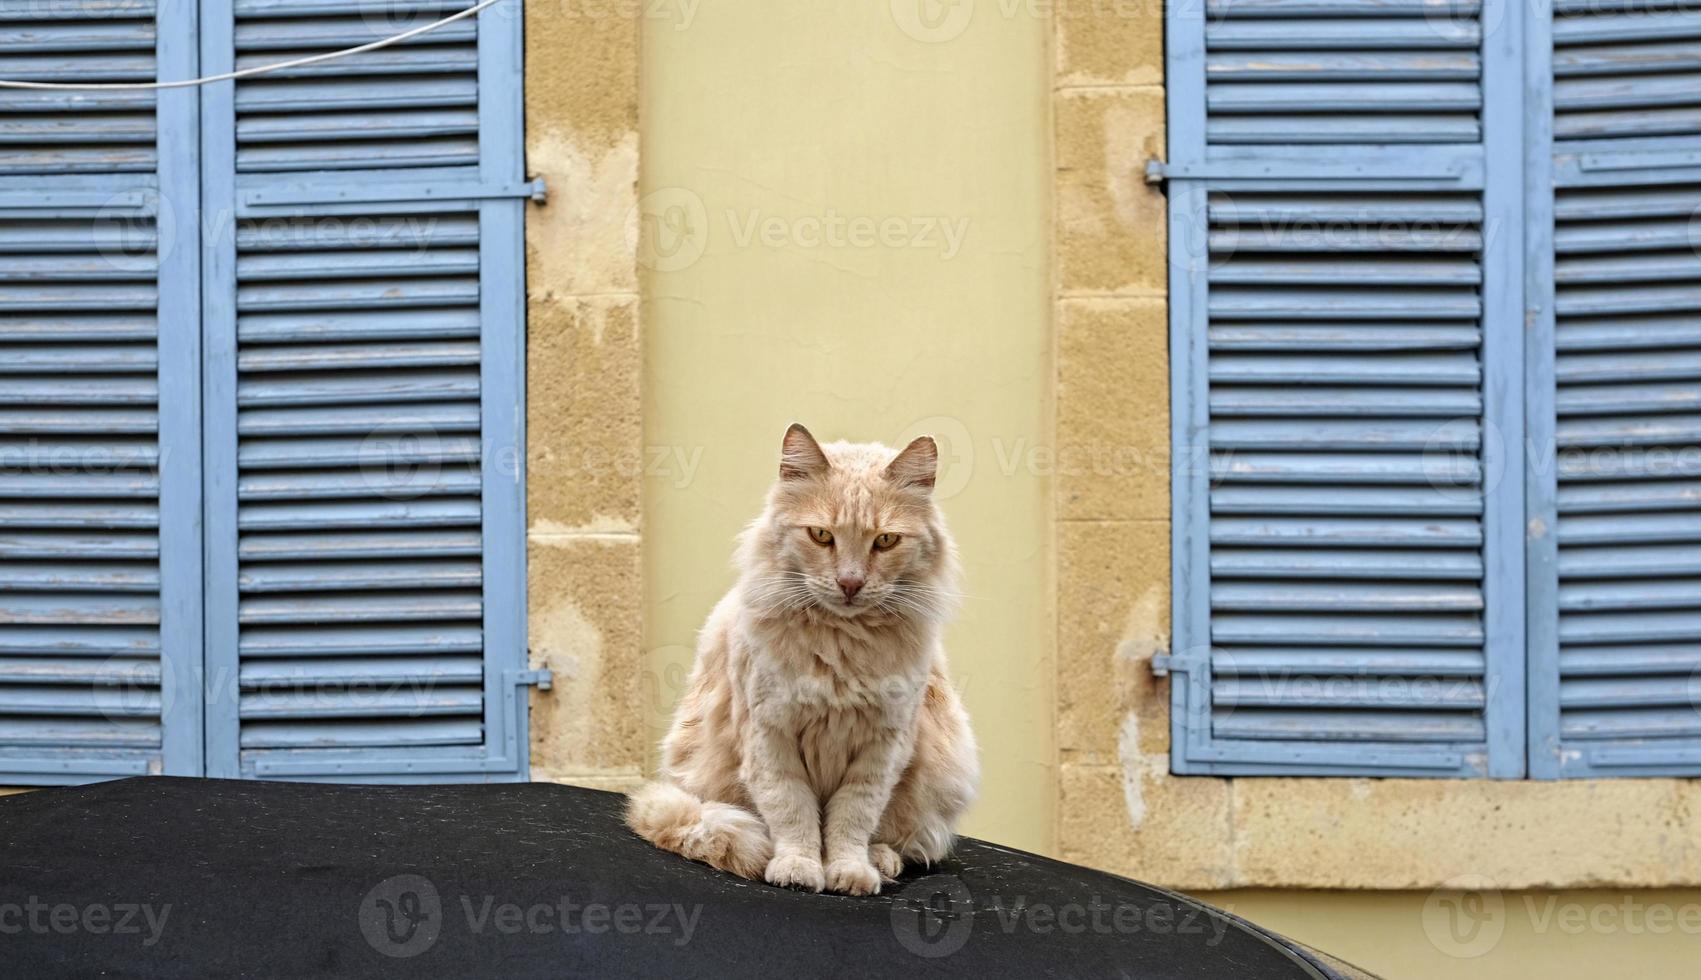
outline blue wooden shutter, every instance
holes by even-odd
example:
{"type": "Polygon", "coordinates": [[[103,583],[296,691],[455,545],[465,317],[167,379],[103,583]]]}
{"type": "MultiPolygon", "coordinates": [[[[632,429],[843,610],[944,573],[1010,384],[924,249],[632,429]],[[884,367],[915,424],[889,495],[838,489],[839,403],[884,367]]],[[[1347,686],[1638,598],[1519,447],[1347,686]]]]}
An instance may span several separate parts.
{"type": "Polygon", "coordinates": [[[1531,767],[1536,776],[1701,774],[1701,259],[1697,259],[1697,214],[1701,212],[1701,8],[1648,0],[1598,3],[1562,0],[1531,31],[1532,77],[1552,83],[1533,89],[1532,117],[1541,122],[1531,157],[1530,511],[1531,767]]]}
{"type": "MultiPolygon", "coordinates": [[[[523,505],[523,267],[519,4],[507,4],[397,47],[205,89],[203,96],[204,196],[210,218],[221,230],[206,252],[208,770],[214,775],[371,780],[515,779],[526,775],[523,505]]],[[[434,0],[375,7],[352,0],[235,0],[205,0],[202,55],[208,73],[364,43],[464,7],[434,0]]]]}
{"type": "MultiPolygon", "coordinates": [[[[148,773],[196,774],[201,770],[198,319],[194,97],[191,93],[82,93],[9,91],[0,93],[0,446],[0,784],[71,782],[148,773]]],[[[0,77],[45,81],[135,81],[193,76],[194,5],[172,0],[91,0],[34,3],[3,0],[0,4],[0,77]]]]}
{"type": "Polygon", "coordinates": [[[1212,0],[1207,5],[1171,4],[1168,14],[1169,177],[1175,597],[1172,667],[1173,768],[1182,773],[1257,774],[1522,775],[1524,763],[1521,478],[1522,411],[1520,219],[1519,29],[1514,5],[1387,0],[1212,0]]]}

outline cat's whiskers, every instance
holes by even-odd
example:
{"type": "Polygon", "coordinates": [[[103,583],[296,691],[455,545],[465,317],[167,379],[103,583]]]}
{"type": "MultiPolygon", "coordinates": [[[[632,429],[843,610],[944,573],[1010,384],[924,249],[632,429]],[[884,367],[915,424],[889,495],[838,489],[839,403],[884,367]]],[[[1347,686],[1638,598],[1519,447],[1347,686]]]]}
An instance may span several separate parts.
{"type": "Polygon", "coordinates": [[[901,580],[893,583],[877,604],[887,611],[899,614],[901,609],[923,618],[935,619],[940,618],[949,611],[948,597],[940,590],[930,586],[901,580]]]}
{"type": "Polygon", "coordinates": [[[782,570],[754,582],[746,591],[746,598],[749,603],[775,614],[785,614],[806,608],[817,601],[814,591],[809,587],[806,576],[801,572],[782,570]]]}

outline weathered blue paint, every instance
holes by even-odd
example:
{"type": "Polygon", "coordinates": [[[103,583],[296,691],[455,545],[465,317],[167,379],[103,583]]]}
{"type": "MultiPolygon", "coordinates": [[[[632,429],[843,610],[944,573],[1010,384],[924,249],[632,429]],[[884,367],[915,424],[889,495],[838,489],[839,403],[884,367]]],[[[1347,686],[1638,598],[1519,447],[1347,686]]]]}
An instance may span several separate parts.
{"type": "Polygon", "coordinates": [[[1483,160],[1479,146],[1391,147],[1374,145],[1330,147],[1326,150],[1305,146],[1248,146],[1212,144],[1196,161],[1154,161],[1148,165],[1148,179],[1234,180],[1241,189],[1295,191],[1296,185],[1325,184],[1328,191],[1430,189],[1440,180],[1454,179],[1463,188],[1482,185],[1483,160]]]}
{"type": "MultiPolygon", "coordinates": [[[[1169,183],[1169,333],[1172,445],[1172,688],[1171,735],[1173,769],[1180,774],[1209,772],[1210,728],[1209,507],[1209,470],[1207,466],[1208,410],[1203,381],[1208,372],[1207,342],[1199,325],[1206,321],[1207,199],[1205,184],[1195,179],[1176,179],[1169,183]]],[[[1196,2],[1166,2],[1166,105],[1168,119],[1190,122],[1167,127],[1167,165],[1182,173],[1206,167],[1204,11],[1196,2]]]]}
{"type": "MultiPolygon", "coordinates": [[[[0,753],[0,774],[13,785],[49,785],[81,783],[127,776],[139,776],[152,774],[152,765],[148,759],[119,749],[63,750],[51,756],[29,756],[8,751],[0,753]]],[[[59,741],[56,732],[51,739],[59,741]]]]}
{"type": "Polygon", "coordinates": [[[1521,227],[1518,98],[1500,90],[1518,82],[1521,32],[1480,31],[1506,11],[1397,2],[1323,7],[1299,0],[1215,4],[1213,18],[1179,4],[1168,11],[1169,162],[1151,169],[1169,180],[1175,593],[1172,721],[1175,771],[1223,774],[1519,775],[1523,772],[1521,480],[1500,475],[1522,442],[1521,242],[1505,230],[1521,227]],[[1390,241],[1388,225],[1423,229],[1390,241]]]}
{"type": "MultiPolygon", "coordinates": [[[[1531,447],[1553,447],[1556,443],[1554,234],[1555,212],[1552,110],[1553,56],[1551,18],[1532,6],[1524,15],[1527,41],[1523,90],[1526,112],[1523,163],[1526,171],[1524,245],[1526,257],[1525,294],[1526,359],[1524,364],[1526,432],[1531,447]]],[[[1560,737],[1560,664],[1557,599],[1558,565],[1557,468],[1540,466],[1544,453],[1538,450],[1526,459],[1526,674],[1529,774],[1535,779],[1557,779],[1565,770],[1560,737]]]]}
{"type": "MultiPolygon", "coordinates": [[[[514,780],[526,776],[525,670],[522,202],[542,189],[522,178],[519,19],[511,14],[484,15],[429,43],[441,57],[426,64],[408,48],[299,76],[349,78],[347,85],[308,88],[287,79],[209,86],[202,113],[219,174],[205,183],[229,230],[209,251],[206,344],[219,376],[206,378],[207,399],[224,406],[207,446],[226,479],[208,486],[209,562],[227,571],[221,583],[208,582],[209,636],[217,629],[221,699],[209,712],[209,757],[229,776],[377,781],[514,780]],[[331,115],[359,97],[382,112],[354,143],[331,139],[349,119],[331,115]],[[468,139],[446,144],[437,137],[450,130],[468,139]]],[[[227,68],[265,51],[364,41],[314,5],[206,1],[205,57],[227,68]]]]}
{"type": "MultiPolygon", "coordinates": [[[[484,611],[488,758],[510,760],[517,778],[529,778],[528,683],[526,521],[525,343],[524,201],[512,198],[485,201],[480,205],[481,233],[486,250],[480,276],[483,353],[481,380],[481,409],[484,422],[484,553],[486,596],[484,611]]],[[[480,175],[484,188],[515,187],[524,182],[524,124],[522,19],[517,12],[492,9],[479,17],[480,175]]]]}
{"type": "Polygon", "coordinates": [[[1149,178],[1170,181],[1175,598],[1173,739],[1177,772],[1564,775],[1692,775],[1701,769],[1701,728],[1692,680],[1701,664],[1701,588],[1697,588],[1701,464],[1677,450],[1700,445],[1701,277],[1685,223],[1701,203],[1701,117],[1690,111],[1701,13],[1654,8],[1647,0],[1561,0],[1558,10],[1376,0],[1344,5],[1295,0],[1212,0],[1208,18],[1179,6],[1168,18],[1170,161],[1149,166],[1149,178]],[[1379,250],[1380,224],[1430,228],[1379,250]],[[1439,481],[1415,455],[1438,450],[1457,456],[1439,481]],[[1380,683],[1457,680],[1433,694],[1380,683]],[[1323,676],[1351,681],[1336,687],[1293,685],[1292,678],[1323,676]],[[1340,191],[1384,195],[1369,208],[1340,191]],[[1426,435],[1426,420],[1457,420],[1426,435]]]}
{"type": "Polygon", "coordinates": [[[1693,775],[1701,771],[1701,715],[1695,711],[1701,644],[1701,596],[1695,588],[1693,552],[1701,534],[1692,456],[1701,431],[1691,415],[1701,374],[1695,318],[1701,307],[1701,272],[1677,229],[1701,206],[1701,118],[1669,108],[1690,85],[1675,73],[1701,67],[1696,12],[1654,9],[1646,0],[1628,0],[1610,7],[1576,7],[1552,26],[1551,58],[1539,34],[1550,25],[1535,19],[1526,89],[1541,120],[1553,106],[1553,126],[1537,128],[1528,148],[1530,220],[1526,223],[1532,356],[1526,368],[1531,438],[1546,452],[1530,460],[1529,623],[1531,763],[1537,777],[1693,775]]]}
{"type": "MultiPolygon", "coordinates": [[[[200,775],[204,773],[201,494],[201,450],[200,223],[195,219],[200,190],[199,106],[194,90],[163,90],[157,97],[158,173],[161,221],[170,223],[159,235],[159,323],[160,579],[164,761],[167,775],[200,775]]],[[[196,78],[198,66],[196,0],[159,0],[157,61],[161,80],[196,78]]]]}
{"type": "Polygon", "coordinates": [[[0,212],[72,211],[85,210],[114,216],[127,213],[140,217],[153,216],[158,186],[157,179],[150,173],[145,182],[132,175],[118,178],[102,174],[79,182],[83,187],[74,186],[72,174],[63,176],[0,178],[0,212]]]}
{"type": "Polygon", "coordinates": [[[306,204],[417,202],[428,200],[465,201],[506,198],[526,198],[542,204],[546,194],[545,183],[541,177],[522,182],[500,181],[470,186],[465,180],[451,178],[431,181],[400,181],[383,185],[328,188],[321,186],[266,188],[258,187],[243,194],[243,203],[251,208],[277,207],[306,204]]]}
{"type": "Polygon", "coordinates": [[[1523,97],[1525,43],[1524,4],[1493,0],[1482,12],[1493,27],[1484,32],[1482,51],[1484,103],[1482,115],[1486,179],[1484,188],[1483,309],[1483,426],[1488,434],[1479,449],[1485,479],[1483,524],[1485,573],[1482,583],[1487,689],[1487,776],[1520,779],[1527,771],[1525,568],[1524,474],[1525,408],[1524,244],[1519,233],[1525,223],[1523,128],[1527,115],[1523,97]]]}
{"type": "MultiPolygon", "coordinates": [[[[201,199],[204,222],[218,232],[202,242],[203,466],[205,697],[205,750],[207,775],[224,778],[240,777],[239,750],[240,730],[238,680],[240,670],[238,608],[237,434],[235,297],[237,256],[232,231],[236,202],[233,128],[234,82],[220,82],[199,87],[202,173],[201,199]]],[[[202,74],[216,74],[230,71],[235,65],[234,26],[230,5],[219,0],[202,0],[200,31],[202,74]]]]}
{"type": "MultiPolygon", "coordinates": [[[[197,774],[201,766],[199,551],[198,273],[193,210],[197,194],[193,99],[130,92],[75,98],[63,93],[9,91],[1,94],[0,215],[1,223],[0,304],[10,316],[0,346],[11,379],[0,385],[0,440],[8,450],[0,494],[0,784],[60,783],[147,773],[197,774]]],[[[95,75],[112,81],[194,76],[194,8],[187,0],[164,0],[156,11],[152,3],[90,5],[85,12],[13,2],[0,7],[9,76],[57,82],[86,76],[74,51],[101,53],[95,75]]]]}
{"type": "MultiPolygon", "coordinates": [[[[489,122],[482,88],[483,28],[501,31],[508,27],[500,15],[450,23],[399,47],[286,72],[258,84],[238,84],[234,110],[237,171],[258,175],[347,170],[390,171],[460,166],[471,172],[479,168],[481,131],[489,122]]],[[[235,11],[235,43],[241,65],[279,59],[307,50],[323,50],[369,42],[392,32],[383,18],[363,20],[346,17],[346,9],[319,5],[238,5],[235,11]]],[[[407,5],[410,10],[438,10],[434,2],[407,5]]]]}
{"type": "MultiPolygon", "coordinates": [[[[150,91],[73,92],[9,90],[0,93],[0,113],[7,117],[0,129],[0,181],[11,175],[153,175],[160,166],[156,128],[156,96],[150,91]]],[[[176,43],[157,30],[153,3],[84,5],[9,3],[0,8],[0,45],[6,52],[6,77],[32,81],[147,81],[171,68],[157,59],[176,43]]],[[[172,5],[161,4],[157,23],[185,31],[180,37],[192,38],[193,22],[182,22],[172,5]]]]}

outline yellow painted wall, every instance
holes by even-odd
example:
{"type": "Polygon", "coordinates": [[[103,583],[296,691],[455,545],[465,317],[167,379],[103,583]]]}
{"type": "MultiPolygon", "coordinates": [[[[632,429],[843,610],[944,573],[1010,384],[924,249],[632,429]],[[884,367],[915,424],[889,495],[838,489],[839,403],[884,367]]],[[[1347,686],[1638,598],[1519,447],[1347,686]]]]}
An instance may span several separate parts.
{"type": "Polygon", "coordinates": [[[1389,980],[1599,980],[1607,977],[1683,980],[1701,975],[1701,891],[1690,889],[1515,891],[1485,894],[1482,902],[1463,907],[1449,903],[1447,895],[1424,892],[1384,892],[1248,890],[1194,893],[1199,898],[1293,938],[1327,951],[1389,980]]]}
{"type": "MultiPolygon", "coordinates": [[[[1603,857],[1629,847],[1646,863],[1676,852],[1642,843],[1670,815],[1682,827],[1687,784],[1644,781],[1611,794],[1589,787],[1452,785],[1442,803],[1417,805],[1435,786],[1414,781],[1245,780],[1167,779],[1166,692],[1139,662],[1156,644],[1130,626],[1167,617],[1167,470],[1161,465],[1106,472],[1058,461],[1084,449],[1131,448],[1162,463],[1164,359],[1162,199],[1137,178],[1142,160],[1162,147],[1160,8],[1063,5],[1055,18],[1030,5],[918,4],[945,19],[908,20],[909,1],[753,0],[715,5],[677,2],[642,19],[640,203],[631,219],[642,273],[644,475],[642,533],[644,738],[654,745],[683,682],[697,625],[734,576],[727,563],[734,534],[757,510],[785,423],[800,419],[822,436],[900,441],[925,430],[941,439],[947,463],[939,487],[966,558],[968,599],[949,644],[983,746],[984,792],[966,832],[1172,885],[1257,880],[1320,884],[1294,868],[1330,851],[1377,857],[1362,873],[1423,883],[1447,868],[1492,868],[1441,844],[1489,824],[1507,800],[1526,802],[1510,820],[1536,857],[1515,859],[1532,878],[1577,874],[1649,881],[1648,869],[1603,857]],[[1126,702],[1152,710],[1143,830],[1133,826],[1125,780],[1126,702]],[[1658,826],[1621,825],[1581,848],[1528,837],[1529,827],[1585,813],[1592,829],[1632,812],[1658,826]],[[1579,794],[1631,801],[1615,808],[1577,806],[1579,794]],[[966,229],[953,247],[938,222],[966,229]]],[[[1694,976],[1701,950],[1701,891],[1505,891],[1470,920],[1424,887],[1409,891],[1322,891],[1296,888],[1198,892],[1206,900],[1391,978],[1694,976]]]]}
{"type": "Polygon", "coordinates": [[[976,723],[985,771],[982,799],[966,822],[968,832],[1044,852],[1052,847],[1055,797],[1048,477],[1026,454],[1046,441],[1050,368],[1048,22],[1042,17],[981,17],[948,43],[919,40],[893,17],[891,4],[812,0],[747,0],[697,6],[691,19],[644,23],[640,261],[649,267],[645,281],[645,441],[655,470],[646,474],[644,545],[647,713],[652,738],[663,731],[698,625],[734,577],[727,563],[734,533],[758,511],[786,423],[801,420],[820,437],[896,442],[926,431],[940,440],[945,461],[938,489],[965,558],[967,600],[948,638],[953,670],[976,723]]]}

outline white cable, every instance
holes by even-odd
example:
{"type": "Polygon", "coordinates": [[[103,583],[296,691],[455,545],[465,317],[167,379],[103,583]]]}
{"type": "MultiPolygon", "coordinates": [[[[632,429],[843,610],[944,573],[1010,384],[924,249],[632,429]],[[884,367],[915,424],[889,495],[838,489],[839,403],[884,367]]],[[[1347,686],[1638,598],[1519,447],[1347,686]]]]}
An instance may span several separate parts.
{"type": "Polygon", "coordinates": [[[502,0],[481,0],[476,5],[432,23],[420,26],[390,37],[351,48],[199,78],[166,82],[128,83],[65,83],[0,80],[0,88],[43,90],[139,90],[180,88],[248,77],[274,71],[322,62],[384,48],[476,14],[502,0]]]}

